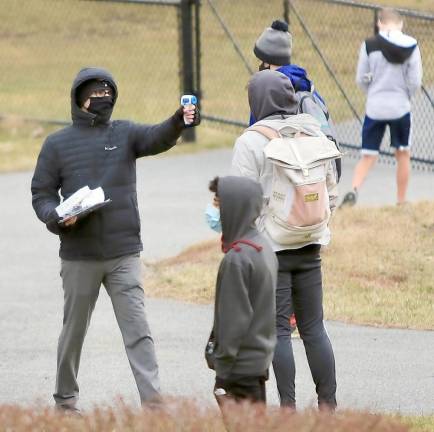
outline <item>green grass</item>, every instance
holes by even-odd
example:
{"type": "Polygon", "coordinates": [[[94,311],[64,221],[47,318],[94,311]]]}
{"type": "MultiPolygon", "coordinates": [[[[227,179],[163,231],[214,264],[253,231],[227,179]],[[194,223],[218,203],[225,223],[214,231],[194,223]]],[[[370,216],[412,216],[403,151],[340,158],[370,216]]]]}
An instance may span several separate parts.
{"type": "MultiPolygon", "coordinates": [[[[385,327],[396,327],[434,330],[434,201],[399,207],[369,208],[352,208],[338,211],[332,222],[332,244],[323,253],[324,292],[325,314],[327,319],[385,327]]],[[[192,246],[178,256],[149,265],[145,285],[147,291],[151,296],[167,297],[198,303],[209,303],[213,301],[217,269],[222,256],[218,240],[192,246]]]]}

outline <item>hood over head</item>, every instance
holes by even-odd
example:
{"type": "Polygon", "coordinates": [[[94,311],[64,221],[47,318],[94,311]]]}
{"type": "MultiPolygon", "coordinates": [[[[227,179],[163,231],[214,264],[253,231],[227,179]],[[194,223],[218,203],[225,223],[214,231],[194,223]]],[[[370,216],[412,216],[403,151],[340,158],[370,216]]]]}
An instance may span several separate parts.
{"type": "Polygon", "coordinates": [[[370,55],[372,52],[379,51],[383,54],[387,61],[393,64],[402,64],[410,58],[417,46],[417,40],[405,34],[398,30],[393,30],[389,31],[380,31],[376,36],[369,38],[365,41],[367,54],[370,55]]]}
{"type": "Polygon", "coordinates": [[[111,73],[102,68],[96,67],[87,67],[80,70],[73,82],[71,90],[71,115],[74,124],[86,125],[89,126],[94,124],[97,116],[94,114],[81,110],[77,99],[78,93],[78,88],[88,81],[104,81],[108,83],[112,89],[113,93],[112,99],[113,101],[113,107],[116,102],[118,94],[117,87],[115,80],[111,73]]]}
{"type": "Polygon", "coordinates": [[[397,64],[402,64],[411,56],[417,45],[417,40],[405,34],[398,30],[394,30],[392,31],[380,31],[378,37],[377,35],[379,47],[384,56],[390,63],[397,64]]]}
{"type": "Polygon", "coordinates": [[[244,177],[228,176],[219,178],[218,187],[218,196],[220,200],[220,214],[222,226],[223,242],[224,246],[228,246],[235,241],[240,240],[252,229],[256,229],[255,222],[259,216],[263,205],[263,192],[259,183],[244,177]]]}
{"type": "Polygon", "coordinates": [[[296,114],[298,109],[298,104],[294,89],[290,80],[287,76],[279,72],[271,70],[264,70],[254,74],[250,80],[248,86],[248,96],[250,109],[255,119],[258,121],[270,116],[278,114],[287,115],[296,114]]]}

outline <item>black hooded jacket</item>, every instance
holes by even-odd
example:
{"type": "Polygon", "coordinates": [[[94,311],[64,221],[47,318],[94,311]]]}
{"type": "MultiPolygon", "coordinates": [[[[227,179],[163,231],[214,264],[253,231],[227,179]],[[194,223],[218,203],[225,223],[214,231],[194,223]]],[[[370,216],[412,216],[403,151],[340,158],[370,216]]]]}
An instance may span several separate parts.
{"type": "Polygon", "coordinates": [[[117,97],[117,86],[111,74],[101,68],[86,68],[79,72],[73,83],[71,91],[71,111],[73,124],[48,136],[40,152],[31,185],[33,207],[39,219],[47,224],[47,228],[54,233],[60,235],[60,256],[64,259],[76,260],[97,259],[107,259],[138,252],[143,249],[140,236],[140,223],[136,190],[136,158],[161,153],[174,146],[184,127],[182,117],[177,113],[162,123],[155,125],[142,125],[127,121],[109,121],[104,124],[97,124],[95,114],[82,111],[76,103],[76,90],[85,81],[93,79],[108,80],[114,91],[114,103],[117,97]],[[54,208],[60,203],[59,192],[65,199],[84,186],[94,189],[101,186],[111,203],[79,221],[71,227],[61,228],[57,223],[58,218],[54,208]]]}

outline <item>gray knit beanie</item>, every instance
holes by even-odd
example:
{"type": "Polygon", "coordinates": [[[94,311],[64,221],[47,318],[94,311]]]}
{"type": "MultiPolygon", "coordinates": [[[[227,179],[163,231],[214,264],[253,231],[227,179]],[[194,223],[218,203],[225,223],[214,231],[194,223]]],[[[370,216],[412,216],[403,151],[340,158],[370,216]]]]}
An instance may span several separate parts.
{"type": "Polygon", "coordinates": [[[288,30],[288,23],[278,20],[277,20],[272,23],[271,27],[266,28],[256,42],[253,50],[256,57],[264,62],[269,64],[282,66],[283,65],[290,64],[290,59],[292,51],[292,37],[288,30]]]}

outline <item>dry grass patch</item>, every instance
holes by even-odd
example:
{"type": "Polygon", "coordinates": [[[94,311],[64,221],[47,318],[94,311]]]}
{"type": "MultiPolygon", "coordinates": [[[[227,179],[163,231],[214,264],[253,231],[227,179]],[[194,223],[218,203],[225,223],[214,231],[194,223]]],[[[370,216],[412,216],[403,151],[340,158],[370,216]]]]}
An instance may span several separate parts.
{"type": "MultiPolygon", "coordinates": [[[[0,50],[3,55],[0,64],[0,99],[9,101],[0,108],[0,113],[55,119],[69,119],[69,88],[77,70],[90,63],[108,68],[118,80],[120,93],[116,109],[118,117],[137,120],[146,119],[152,122],[163,119],[169,111],[176,109],[180,88],[178,64],[178,19],[177,8],[112,2],[87,2],[36,0],[27,1],[25,11],[17,0],[2,0],[2,24],[0,50]],[[110,45],[110,55],[106,54],[110,45]]],[[[354,79],[360,42],[373,32],[373,12],[359,8],[339,7],[324,1],[294,1],[356,107],[362,112],[364,108],[364,94],[356,89],[354,79]],[[337,46],[336,39],[346,42],[337,46]]],[[[203,110],[209,114],[247,121],[249,113],[245,86],[250,76],[205,0],[201,8],[203,110]]],[[[219,0],[214,4],[229,27],[251,67],[256,71],[258,62],[252,51],[254,42],[265,27],[282,14],[283,6],[280,0],[269,1],[266,8],[263,0],[236,1],[219,0]]],[[[294,36],[294,62],[306,66],[317,87],[326,99],[336,121],[352,119],[352,114],[293,13],[290,22],[294,36]]],[[[419,39],[423,56],[429,58],[432,36],[431,23],[408,18],[405,30],[419,39]]],[[[433,11],[433,0],[378,0],[379,3],[433,11]]],[[[431,61],[424,62],[424,81],[429,89],[434,80],[434,68],[431,61]]]]}
{"type": "Polygon", "coordinates": [[[331,318],[344,321],[385,326],[434,329],[434,202],[423,202],[402,207],[362,208],[342,210],[337,213],[333,221],[333,241],[330,248],[323,253],[326,293],[326,314],[331,318]]]}
{"type": "Polygon", "coordinates": [[[112,408],[97,408],[81,417],[61,415],[48,408],[33,408],[28,409],[13,405],[0,405],[0,431],[26,432],[30,430],[36,432],[78,431],[83,432],[115,431],[130,432],[137,431],[168,432],[172,431],[183,432],[224,432],[228,430],[232,432],[284,432],[312,432],[360,432],[364,431],[377,432],[392,432],[422,431],[423,429],[410,428],[403,419],[360,412],[342,412],[332,415],[311,411],[295,414],[275,408],[264,409],[247,405],[231,406],[227,408],[227,429],[225,428],[217,408],[205,408],[191,402],[183,401],[166,405],[164,410],[153,411],[133,409],[122,404],[112,408]]]}
{"type": "Polygon", "coordinates": [[[47,125],[43,125],[31,122],[26,122],[16,117],[9,117],[4,119],[0,119],[0,172],[16,171],[21,170],[26,170],[34,168],[37,156],[40,150],[42,143],[48,134],[54,131],[58,127],[47,125]]]}
{"type": "Polygon", "coordinates": [[[375,2],[365,1],[363,2],[368,3],[372,3],[384,6],[394,7],[408,9],[414,9],[417,11],[427,13],[434,13],[434,5],[432,0],[376,0],[375,2]]]}
{"type": "MultiPolygon", "coordinates": [[[[26,170],[31,170],[35,167],[38,154],[47,135],[64,126],[58,126],[33,122],[28,122],[18,117],[12,116],[0,119],[0,172],[6,172],[26,170]]],[[[237,135],[235,130],[219,130],[204,122],[204,125],[196,129],[197,141],[194,143],[187,143],[180,140],[178,144],[168,152],[160,155],[163,156],[179,154],[192,153],[200,151],[232,146],[236,139],[237,135]]]]}
{"type": "MultiPolygon", "coordinates": [[[[323,265],[325,284],[325,307],[327,319],[372,325],[434,330],[434,202],[423,202],[402,207],[358,208],[339,210],[333,220],[333,243],[323,254],[323,265]]],[[[150,295],[206,304],[213,300],[215,280],[221,256],[219,241],[215,240],[192,246],[176,257],[150,265],[146,283],[147,290],[150,295]]]]}
{"type": "Polygon", "coordinates": [[[172,258],[166,259],[156,263],[148,265],[148,271],[145,280],[146,291],[149,295],[158,297],[171,298],[184,301],[198,303],[210,303],[214,297],[214,287],[219,263],[222,257],[222,253],[217,240],[200,243],[187,249],[177,256],[172,258]]]}
{"type": "Polygon", "coordinates": [[[410,417],[406,417],[402,419],[402,421],[409,425],[411,431],[414,432],[432,432],[434,429],[434,415],[430,415],[432,416],[410,417]]]}

